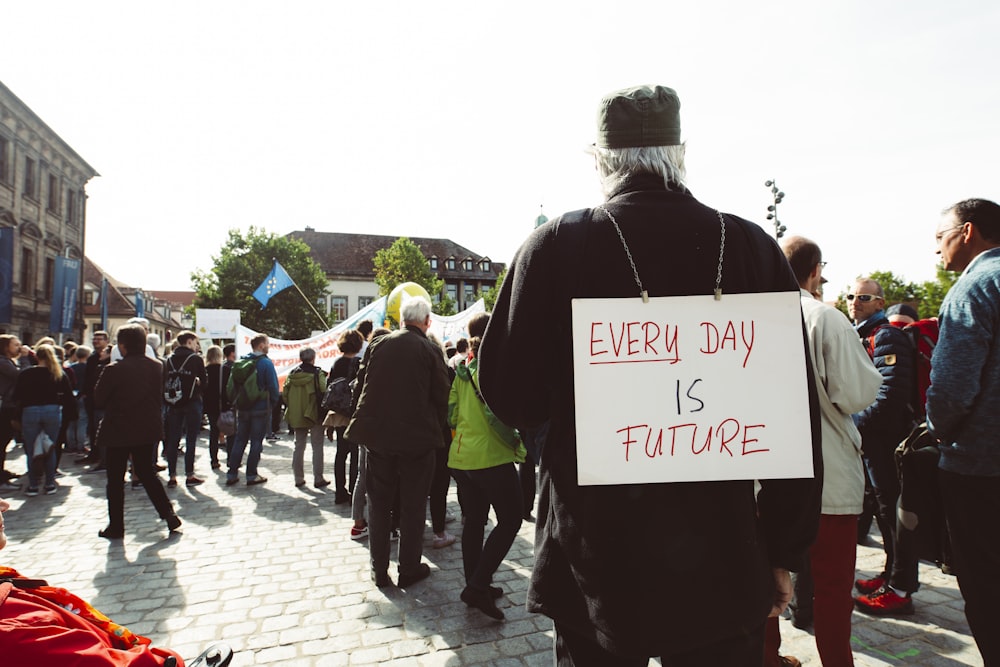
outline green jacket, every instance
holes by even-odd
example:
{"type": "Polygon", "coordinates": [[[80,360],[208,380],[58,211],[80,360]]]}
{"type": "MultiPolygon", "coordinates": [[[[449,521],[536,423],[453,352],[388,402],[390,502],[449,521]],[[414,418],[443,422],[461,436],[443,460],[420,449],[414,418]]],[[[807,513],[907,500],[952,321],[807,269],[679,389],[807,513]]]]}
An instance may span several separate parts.
{"type": "Polygon", "coordinates": [[[282,391],[282,398],[287,407],[285,416],[290,428],[308,428],[322,423],[325,414],[321,415],[319,405],[323,398],[326,384],[326,373],[315,366],[304,366],[300,365],[287,376],[282,391]]]}
{"type": "Polygon", "coordinates": [[[456,377],[452,384],[449,397],[449,423],[456,429],[449,451],[448,467],[458,470],[479,470],[510,463],[519,463],[525,461],[526,449],[513,430],[499,422],[489,409],[479,398],[473,382],[478,386],[478,359],[473,359],[467,364],[459,364],[456,369],[456,377]]]}

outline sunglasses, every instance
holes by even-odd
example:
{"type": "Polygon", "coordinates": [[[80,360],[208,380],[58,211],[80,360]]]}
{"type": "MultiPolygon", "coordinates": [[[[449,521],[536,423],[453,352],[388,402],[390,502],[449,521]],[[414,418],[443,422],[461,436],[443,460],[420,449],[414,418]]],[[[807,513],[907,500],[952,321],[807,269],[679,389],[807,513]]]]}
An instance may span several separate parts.
{"type": "Polygon", "coordinates": [[[847,294],[845,298],[849,301],[853,301],[856,297],[860,302],[867,303],[875,299],[879,299],[884,298],[879,296],[870,294],[847,294]]]}

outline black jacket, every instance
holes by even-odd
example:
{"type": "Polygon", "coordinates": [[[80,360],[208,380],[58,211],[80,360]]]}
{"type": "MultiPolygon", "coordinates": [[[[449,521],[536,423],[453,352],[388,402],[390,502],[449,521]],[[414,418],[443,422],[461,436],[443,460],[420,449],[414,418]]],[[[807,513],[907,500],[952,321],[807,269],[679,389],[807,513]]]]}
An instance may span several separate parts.
{"type": "Polygon", "coordinates": [[[878,394],[872,405],[856,415],[855,422],[863,438],[863,446],[885,446],[892,450],[908,436],[914,425],[914,409],[918,394],[916,386],[916,352],[908,335],[901,329],[890,324],[882,310],[863,322],[857,330],[866,349],[883,378],[878,394]]]}
{"type": "MultiPolygon", "coordinates": [[[[577,485],[571,318],[571,299],[575,296],[609,298],[638,296],[638,287],[618,235],[605,214],[583,211],[559,217],[536,229],[516,253],[499,294],[479,353],[481,391],[500,420],[523,429],[551,423],[540,464],[540,493],[533,574],[528,596],[528,609],[547,615],[616,652],[642,656],[670,655],[761,628],[773,602],[773,566],[798,570],[817,531],[822,470],[818,404],[808,359],[813,455],[817,470],[815,480],[765,480],[755,502],[754,480],[738,481],[602,486],[577,485]],[[546,363],[520,364],[536,350],[542,337],[551,342],[546,363]]],[[[606,203],[621,228],[649,296],[712,294],[719,265],[720,224],[716,211],[699,203],[688,191],[668,191],[659,177],[641,176],[623,185],[606,203]]],[[[799,290],[781,249],[759,226],[727,214],[722,287],[724,294],[799,290]]]]}
{"type": "Polygon", "coordinates": [[[94,400],[96,408],[106,410],[97,435],[99,445],[103,447],[126,447],[144,445],[154,445],[163,438],[163,408],[162,363],[148,358],[143,354],[131,354],[119,361],[105,367],[95,387],[94,400]]]}
{"type": "Polygon", "coordinates": [[[447,427],[447,407],[450,385],[443,355],[439,347],[427,339],[424,333],[416,327],[408,327],[381,337],[369,345],[359,368],[355,410],[346,432],[347,438],[377,452],[403,452],[414,453],[442,447],[446,444],[441,434],[447,427]]]}

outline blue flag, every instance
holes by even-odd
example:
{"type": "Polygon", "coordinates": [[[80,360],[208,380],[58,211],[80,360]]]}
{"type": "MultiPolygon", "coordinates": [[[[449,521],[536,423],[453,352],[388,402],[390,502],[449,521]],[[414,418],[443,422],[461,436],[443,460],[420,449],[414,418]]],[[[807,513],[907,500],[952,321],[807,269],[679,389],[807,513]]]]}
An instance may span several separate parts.
{"type": "Polygon", "coordinates": [[[53,333],[72,333],[76,310],[81,261],[77,259],[71,259],[63,257],[56,257],[54,267],[53,288],[49,330],[53,333]]]}
{"type": "Polygon", "coordinates": [[[252,296],[262,303],[262,309],[266,308],[270,298],[285,289],[294,285],[294,282],[283,267],[275,260],[272,270],[267,277],[256,290],[252,296]]]}

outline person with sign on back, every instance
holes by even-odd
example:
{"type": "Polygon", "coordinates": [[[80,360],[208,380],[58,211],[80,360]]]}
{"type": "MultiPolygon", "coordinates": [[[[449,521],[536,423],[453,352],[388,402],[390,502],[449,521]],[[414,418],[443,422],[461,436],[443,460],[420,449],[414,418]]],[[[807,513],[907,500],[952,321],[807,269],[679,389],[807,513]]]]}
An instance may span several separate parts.
{"type": "MultiPolygon", "coordinates": [[[[674,90],[660,86],[626,89],[605,97],[598,111],[598,139],[593,151],[607,200],[602,207],[566,214],[536,228],[515,255],[500,291],[480,352],[480,386],[486,402],[501,421],[524,430],[550,422],[539,470],[540,488],[534,567],[528,595],[528,609],[554,618],[557,665],[646,665],[650,656],[663,656],[664,665],[761,665],[766,617],[781,613],[791,595],[789,570],[798,571],[816,534],[819,512],[818,484],[812,479],[764,479],[755,498],[754,480],[586,486],[578,484],[572,346],[554,346],[544,364],[523,364],[537,344],[538,322],[547,322],[554,340],[570,340],[574,297],[634,298],[640,290],[659,296],[723,293],[798,292],[798,286],[782,252],[758,225],[700,204],[684,186],[684,147],[680,139],[679,100],[674,90]]],[[[815,389],[804,358],[811,413],[800,446],[812,451],[815,468],[821,468],[819,426],[815,389]]]]}
{"type": "Polygon", "coordinates": [[[237,430],[229,456],[226,486],[233,486],[239,482],[239,469],[243,462],[243,455],[249,442],[250,450],[247,458],[246,481],[248,486],[265,483],[268,479],[258,474],[258,466],[262,451],[263,441],[270,423],[271,409],[279,403],[281,397],[275,367],[267,355],[269,348],[269,338],[263,334],[259,334],[250,339],[252,351],[234,364],[227,380],[227,398],[237,411],[237,430]]]}

